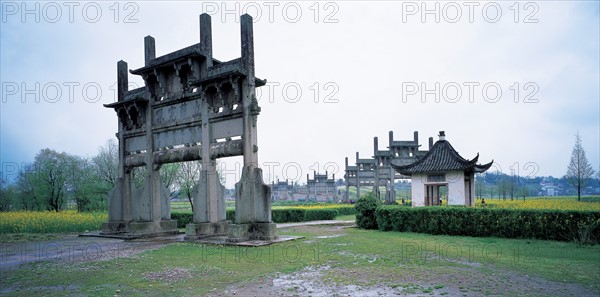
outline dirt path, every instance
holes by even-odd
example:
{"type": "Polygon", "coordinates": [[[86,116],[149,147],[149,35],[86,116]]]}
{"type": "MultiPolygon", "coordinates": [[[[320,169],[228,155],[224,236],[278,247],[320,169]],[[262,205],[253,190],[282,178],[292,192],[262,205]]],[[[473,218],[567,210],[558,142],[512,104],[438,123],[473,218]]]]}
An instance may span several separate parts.
{"type": "Polygon", "coordinates": [[[147,239],[127,240],[93,237],[79,237],[76,235],[70,235],[53,240],[28,242],[0,243],[0,270],[12,269],[17,267],[22,264],[43,261],[77,262],[88,261],[104,260],[122,257],[126,257],[151,249],[155,249],[171,243],[183,240],[183,235],[147,239]]]}
{"type": "MultiPolygon", "coordinates": [[[[183,241],[184,234],[154,238],[129,240],[95,237],[80,237],[76,235],[68,235],[57,239],[40,241],[7,243],[0,242],[0,270],[12,269],[22,264],[43,261],[79,262],[84,261],[106,260],[121,257],[126,257],[151,249],[155,249],[174,242],[183,241]]],[[[331,220],[329,221],[318,221],[294,223],[277,224],[277,228],[288,228],[302,226],[329,225],[334,226],[338,226],[342,225],[346,226],[353,225],[353,221],[343,221],[331,220]]]]}
{"type": "Polygon", "coordinates": [[[498,271],[490,276],[476,269],[458,270],[452,273],[446,272],[442,275],[415,276],[403,275],[385,275],[373,271],[366,273],[360,270],[349,269],[341,270],[327,266],[307,267],[302,271],[290,274],[280,274],[272,278],[261,278],[254,282],[231,286],[220,292],[214,292],[208,296],[311,296],[315,297],[322,296],[599,296],[597,292],[577,284],[570,284],[553,282],[508,271],[498,271]],[[332,273],[341,273],[355,275],[357,284],[336,284],[323,277],[332,273]],[[367,284],[375,282],[379,284],[367,284]]]}

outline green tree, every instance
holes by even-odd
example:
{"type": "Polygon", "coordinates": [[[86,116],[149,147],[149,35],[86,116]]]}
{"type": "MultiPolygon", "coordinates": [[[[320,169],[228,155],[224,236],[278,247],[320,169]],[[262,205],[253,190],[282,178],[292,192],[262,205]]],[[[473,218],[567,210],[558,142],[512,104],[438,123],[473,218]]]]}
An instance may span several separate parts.
{"type": "Polygon", "coordinates": [[[96,166],[93,163],[93,161],[79,157],[71,156],[69,159],[71,163],[69,167],[70,169],[68,181],[69,196],[76,204],[78,211],[92,211],[105,209],[107,199],[110,188],[107,188],[108,184],[98,173],[96,166]]]}
{"type": "Polygon", "coordinates": [[[0,211],[8,211],[11,209],[12,203],[12,194],[14,187],[14,186],[8,184],[8,183],[4,177],[0,175],[0,211]]]}
{"type": "Polygon", "coordinates": [[[36,155],[33,166],[33,173],[31,181],[33,188],[34,194],[39,202],[38,206],[41,208],[43,207],[50,211],[60,211],[65,206],[65,193],[67,189],[67,182],[70,163],[69,156],[65,153],[59,153],[50,149],[43,149],[36,155]]]}
{"type": "Polygon", "coordinates": [[[23,210],[43,210],[42,206],[34,190],[34,181],[35,173],[30,169],[34,167],[32,165],[28,165],[21,170],[18,175],[16,184],[17,192],[18,193],[16,198],[13,202],[15,203],[15,208],[23,210]]]}
{"type": "Polygon", "coordinates": [[[581,137],[577,131],[575,144],[573,148],[569,164],[567,170],[567,179],[569,183],[577,188],[578,201],[580,201],[581,194],[581,190],[593,175],[594,171],[587,158],[584,150],[582,144],[581,137]]]}

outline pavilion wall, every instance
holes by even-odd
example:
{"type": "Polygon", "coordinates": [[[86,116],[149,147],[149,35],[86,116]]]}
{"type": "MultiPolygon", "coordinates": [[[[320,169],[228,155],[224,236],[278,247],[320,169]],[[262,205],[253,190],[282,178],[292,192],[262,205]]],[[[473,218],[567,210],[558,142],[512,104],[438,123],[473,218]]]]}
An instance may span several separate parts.
{"type": "Polygon", "coordinates": [[[464,172],[460,171],[451,171],[446,173],[446,180],[448,184],[448,205],[465,205],[465,191],[464,172]]]}
{"type": "Polygon", "coordinates": [[[411,189],[412,199],[411,197],[413,207],[420,206],[425,206],[425,183],[427,179],[427,174],[413,174],[411,180],[411,189]]]}

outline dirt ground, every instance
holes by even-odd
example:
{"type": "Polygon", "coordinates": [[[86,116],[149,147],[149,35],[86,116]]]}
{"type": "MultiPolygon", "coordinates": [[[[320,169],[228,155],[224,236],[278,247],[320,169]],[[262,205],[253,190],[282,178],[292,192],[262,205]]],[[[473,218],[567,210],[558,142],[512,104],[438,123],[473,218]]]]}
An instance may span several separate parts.
{"type": "Polygon", "coordinates": [[[70,235],[51,240],[30,242],[20,242],[0,243],[0,270],[12,269],[22,264],[43,261],[75,262],[88,261],[107,260],[122,257],[128,257],[150,249],[155,249],[174,242],[183,241],[183,235],[163,237],[132,240],[127,241],[119,239],[92,237],[80,237],[76,235],[70,235]]]}
{"type": "Polygon", "coordinates": [[[208,296],[340,296],[598,296],[599,293],[577,284],[568,284],[553,282],[507,271],[499,271],[492,277],[482,274],[476,270],[457,271],[456,273],[440,275],[432,275],[417,277],[358,272],[351,269],[342,271],[326,266],[307,267],[302,271],[290,274],[280,274],[272,278],[261,278],[253,282],[231,286],[220,292],[216,291],[208,296]],[[347,285],[338,285],[323,278],[325,272],[352,274],[357,278],[357,284],[347,285]],[[361,283],[372,283],[375,280],[382,283],[396,282],[396,285],[361,285],[361,283]],[[435,285],[442,283],[446,285],[435,285]]]}
{"type": "MultiPolygon", "coordinates": [[[[471,262],[460,265],[414,272],[403,275],[393,274],[383,271],[372,271],[359,265],[351,267],[338,267],[334,264],[326,262],[316,266],[309,266],[300,271],[287,274],[282,272],[272,276],[262,276],[248,282],[240,283],[223,288],[215,288],[209,292],[207,296],[599,296],[599,292],[578,284],[555,282],[495,267],[490,264],[471,262]],[[332,277],[338,275],[350,276],[353,283],[338,283],[332,277]]],[[[150,249],[155,249],[182,240],[182,235],[169,237],[125,241],[117,239],[69,236],[64,238],[48,241],[20,243],[3,243],[0,252],[0,270],[11,270],[21,264],[45,260],[70,261],[95,261],[131,256],[150,249]]],[[[291,225],[286,227],[301,232],[317,231],[321,235],[308,240],[314,240],[320,238],[345,236],[345,227],[337,226],[291,225]]],[[[165,274],[149,274],[145,276],[150,279],[177,278],[190,278],[188,270],[175,270],[165,274]]],[[[354,255],[347,253],[343,257],[364,257],[364,255],[354,255]]],[[[376,256],[368,261],[381,261],[376,256]]]]}

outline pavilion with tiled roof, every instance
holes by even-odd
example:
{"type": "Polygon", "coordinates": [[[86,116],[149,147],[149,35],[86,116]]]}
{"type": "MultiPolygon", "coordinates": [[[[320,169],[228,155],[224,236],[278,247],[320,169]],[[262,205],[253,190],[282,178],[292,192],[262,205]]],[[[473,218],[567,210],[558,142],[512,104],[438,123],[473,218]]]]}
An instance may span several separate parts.
{"type": "Polygon", "coordinates": [[[428,206],[440,204],[440,187],[447,187],[448,193],[448,205],[461,205],[474,206],[475,182],[474,173],[482,173],[489,169],[493,163],[493,161],[484,165],[478,164],[479,154],[470,160],[464,159],[452,146],[445,138],[445,132],[440,130],[440,138],[426,154],[413,163],[406,165],[400,165],[392,164],[393,168],[402,175],[411,176],[412,186],[412,206],[428,206]]]}

